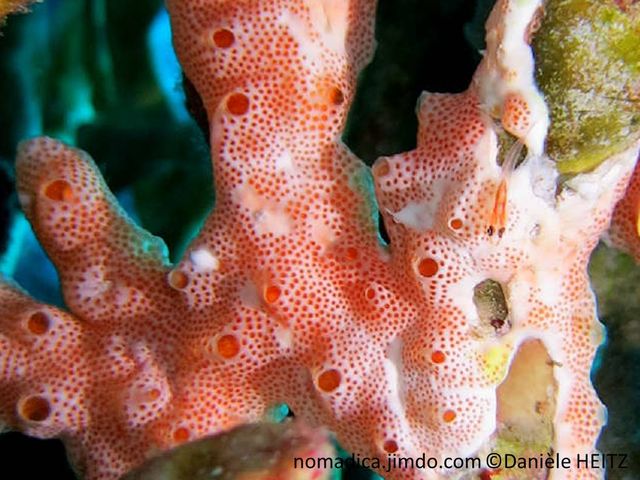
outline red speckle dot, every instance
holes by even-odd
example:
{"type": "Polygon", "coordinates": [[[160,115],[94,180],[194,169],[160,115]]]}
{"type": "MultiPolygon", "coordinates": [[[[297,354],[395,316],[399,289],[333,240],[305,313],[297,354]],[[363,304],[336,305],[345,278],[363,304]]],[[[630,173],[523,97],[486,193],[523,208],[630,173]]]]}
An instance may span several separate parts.
{"type": "Polygon", "coordinates": [[[484,469],[480,471],[480,480],[490,480],[501,472],[501,469],[492,470],[484,469]]]}
{"type": "Polygon", "coordinates": [[[264,294],[264,300],[268,303],[274,303],[279,299],[281,295],[281,291],[279,287],[275,286],[269,286],[265,289],[264,294]]]}
{"type": "Polygon", "coordinates": [[[450,225],[451,229],[456,230],[458,230],[462,228],[463,227],[463,223],[461,219],[457,218],[453,218],[450,222],[450,225]]]}
{"type": "Polygon", "coordinates": [[[384,451],[390,454],[394,453],[398,451],[398,446],[396,441],[391,439],[385,441],[383,447],[384,451]]]}
{"type": "Polygon", "coordinates": [[[433,363],[440,364],[444,362],[446,358],[445,354],[441,351],[437,350],[439,351],[434,351],[431,356],[431,359],[433,363]]]}
{"type": "Polygon", "coordinates": [[[421,276],[426,277],[431,277],[435,275],[438,271],[439,267],[437,262],[431,258],[425,258],[420,261],[418,265],[418,271],[421,276]]]}
{"type": "Polygon", "coordinates": [[[27,323],[27,327],[30,332],[36,335],[43,335],[48,331],[50,324],[49,317],[48,319],[47,315],[41,312],[34,312],[29,318],[27,323]]]}
{"type": "Polygon", "coordinates": [[[225,29],[221,29],[214,32],[213,38],[215,45],[220,48],[228,48],[232,46],[235,41],[235,37],[232,31],[225,29]]]}
{"type": "Polygon", "coordinates": [[[36,395],[27,398],[22,404],[19,410],[20,415],[28,421],[41,422],[47,419],[51,412],[49,401],[44,397],[36,395]]]}
{"type": "Polygon", "coordinates": [[[456,417],[456,413],[452,410],[446,410],[443,415],[443,419],[446,423],[450,423],[454,421],[456,417]]]}
{"type": "Polygon", "coordinates": [[[356,260],[358,257],[358,250],[354,247],[348,247],[345,252],[345,256],[347,260],[352,261],[356,260]]]}
{"type": "Polygon", "coordinates": [[[169,273],[168,280],[170,286],[178,290],[183,289],[188,285],[189,280],[187,275],[183,272],[179,270],[174,270],[169,273]]]}
{"type": "Polygon", "coordinates": [[[173,437],[174,441],[179,442],[183,442],[187,441],[190,437],[190,433],[188,429],[184,427],[180,427],[173,431],[173,437]]]}
{"type": "Polygon", "coordinates": [[[249,106],[249,100],[247,96],[241,93],[237,93],[230,95],[227,101],[227,108],[230,113],[234,115],[242,115],[248,112],[249,106]]]}
{"type": "Polygon", "coordinates": [[[237,339],[234,335],[224,335],[219,338],[217,342],[217,349],[220,356],[226,359],[229,359],[234,357],[239,353],[240,349],[240,345],[237,339]]]}
{"type": "Polygon", "coordinates": [[[330,94],[330,99],[331,103],[335,105],[339,105],[343,103],[344,101],[344,95],[342,91],[337,87],[335,87],[331,89],[330,94]]]}
{"type": "Polygon", "coordinates": [[[390,166],[388,160],[385,159],[379,160],[373,168],[373,172],[375,176],[379,178],[388,175],[390,172],[390,166]]]}
{"type": "Polygon", "coordinates": [[[46,197],[52,200],[57,201],[70,201],[73,197],[73,191],[71,185],[67,182],[63,180],[57,180],[48,184],[45,190],[46,197]]]}
{"type": "Polygon", "coordinates": [[[318,380],[318,385],[319,389],[323,391],[328,393],[333,391],[337,389],[341,382],[341,376],[339,372],[335,369],[331,369],[326,371],[319,375],[318,380]]]}
{"type": "Polygon", "coordinates": [[[155,401],[156,400],[160,397],[161,393],[159,389],[153,389],[149,391],[149,398],[151,401],[155,401]]]}

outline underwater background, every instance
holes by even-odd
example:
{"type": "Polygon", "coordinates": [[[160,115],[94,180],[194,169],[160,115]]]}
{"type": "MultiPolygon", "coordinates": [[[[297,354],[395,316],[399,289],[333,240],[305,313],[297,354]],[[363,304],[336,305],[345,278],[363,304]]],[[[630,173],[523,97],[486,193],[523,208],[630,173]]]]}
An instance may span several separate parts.
{"type": "MultiPolygon", "coordinates": [[[[32,7],[30,14],[10,16],[0,35],[0,272],[14,279],[38,300],[63,306],[56,274],[20,211],[14,189],[13,161],[19,140],[45,134],[66,141],[90,153],[123,206],[144,228],[166,240],[173,261],[178,258],[214,203],[205,120],[196,99],[183,95],[181,71],[172,50],[168,16],[161,0],[47,0],[32,7]]],[[[415,104],[421,91],[454,92],[465,90],[480,59],[484,33],[483,23],[494,1],[488,0],[378,0],[376,36],[378,45],[372,64],[363,72],[344,138],[347,145],[369,165],[378,157],[413,149],[416,131],[415,104]]],[[[606,453],[627,454],[631,468],[608,471],[608,479],[640,479],[640,268],[628,257],[601,245],[595,252],[590,268],[601,319],[607,327],[607,343],[601,348],[592,372],[594,384],[609,413],[608,424],[600,438],[599,448],[606,453]]],[[[0,471],[21,471],[20,478],[75,479],[59,440],[38,441],[15,433],[0,434],[0,471]]],[[[342,478],[372,478],[376,475],[362,469],[342,470],[342,478]]]]}

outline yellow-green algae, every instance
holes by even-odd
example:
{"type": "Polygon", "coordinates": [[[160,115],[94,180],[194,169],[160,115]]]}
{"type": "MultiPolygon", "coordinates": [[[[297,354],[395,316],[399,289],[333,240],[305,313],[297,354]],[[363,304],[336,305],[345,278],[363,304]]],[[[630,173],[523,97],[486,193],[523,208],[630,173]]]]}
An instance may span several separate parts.
{"type": "MultiPolygon", "coordinates": [[[[495,443],[492,450],[505,459],[507,454],[519,458],[539,458],[553,452],[553,441],[555,434],[553,422],[556,410],[557,383],[554,376],[554,370],[557,366],[550,357],[544,344],[539,340],[526,340],[519,348],[510,366],[508,376],[497,389],[497,426],[495,443]]],[[[528,480],[546,478],[547,473],[546,468],[516,468],[505,468],[492,478],[496,480],[503,479],[514,480],[518,479],[528,480]]]]}
{"type": "MultiPolygon", "coordinates": [[[[120,480],[211,480],[268,480],[278,478],[292,478],[295,471],[294,457],[299,459],[335,457],[335,451],[325,430],[312,429],[298,421],[293,422],[246,424],[216,435],[206,437],[180,445],[148,460],[142,465],[123,476],[120,480]]],[[[328,480],[332,473],[330,468],[299,468],[296,477],[302,480],[307,479],[328,480]]]]}
{"type": "Polygon", "coordinates": [[[550,108],[551,124],[547,140],[547,152],[557,162],[560,173],[573,174],[588,171],[596,167],[604,160],[630,146],[640,135],[640,3],[618,2],[611,0],[556,0],[545,3],[545,17],[541,27],[534,37],[533,46],[536,58],[536,78],[550,108]]]}

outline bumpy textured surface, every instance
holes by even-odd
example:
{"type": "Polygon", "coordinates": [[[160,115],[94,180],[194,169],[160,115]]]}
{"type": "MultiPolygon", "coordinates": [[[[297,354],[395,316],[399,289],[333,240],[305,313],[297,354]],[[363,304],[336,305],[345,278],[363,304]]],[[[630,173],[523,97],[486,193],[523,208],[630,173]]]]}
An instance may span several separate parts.
{"type": "MultiPolygon", "coordinates": [[[[556,386],[553,449],[563,455],[592,452],[605,415],[590,383],[589,371],[601,334],[586,271],[587,261],[631,175],[639,146],[606,160],[593,172],[576,176],[556,196],[553,165],[541,150],[548,120],[534,83],[528,33],[540,2],[499,1],[488,25],[494,41],[469,91],[458,95],[426,94],[420,100],[417,150],[377,161],[372,173],[338,141],[358,73],[372,53],[374,0],[271,0],[267,1],[173,0],[169,2],[178,54],[187,76],[201,96],[209,117],[217,206],[179,264],[168,265],[164,244],[125,218],[88,155],[44,137],[22,144],[18,161],[18,189],[23,208],[59,272],[69,313],[35,302],[9,283],[0,288],[0,420],[7,426],[40,437],[61,436],[78,470],[88,479],[114,479],[155,452],[259,418],[273,405],[284,401],[301,417],[334,430],[345,448],[363,457],[450,457],[477,454],[497,448],[495,431],[512,420],[499,414],[497,389],[523,345],[537,338],[552,361],[556,386]],[[498,151],[496,117],[519,139],[507,153],[498,151]],[[390,247],[378,240],[374,189],[391,238],[390,247]],[[515,167],[523,142],[528,148],[527,160],[515,167]]],[[[400,469],[384,474],[389,478],[439,478],[461,473],[441,468],[435,471],[400,469]]],[[[603,472],[577,468],[551,472],[551,478],[598,478],[603,472]]]]}

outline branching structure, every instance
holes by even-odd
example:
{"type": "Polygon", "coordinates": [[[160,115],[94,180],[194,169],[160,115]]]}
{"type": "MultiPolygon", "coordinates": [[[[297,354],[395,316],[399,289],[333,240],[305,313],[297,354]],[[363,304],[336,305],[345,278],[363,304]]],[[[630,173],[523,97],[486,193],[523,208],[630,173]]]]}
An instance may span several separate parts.
{"type": "MultiPolygon", "coordinates": [[[[591,452],[606,416],[588,378],[592,361],[602,336],[586,271],[587,262],[631,176],[638,153],[638,142],[604,161],[592,171],[574,176],[558,190],[554,165],[543,149],[549,123],[546,102],[534,84],[534,65],[529,42],[539,18],[541,1],[499,1],[488,23],[487,54],[468,91],[459,95],[425,94],[420,98],[418,144],[413,152],[377,160],[371,172],[339,140],[359,72],[372,54],[375,0],[169,0],[175,46],[185,72],[202,99],[209,119],[217,206],[179,264],[169,266],[163,242],[133,224],[117,204],[88,155],[46,137],[23,143],[18,158],[18,189],[22,206],[60,274],[68,312],[37,303],[9,282],[0,289],[0,419],[7,426],[40,437],[61,436],[78,471],[88,479],[115,479],[155,451],[260,418],[274,404],[285,402],[309,423],[329,426],[347,450],[385,462],[389,456],[447,458],[516,450],[524,456],[555,451],[570,457],[591,452]],[[390,246],[379,240],[374,192],[391,239],[390,246]],[[514,141],[510,147],[499,141],[507,131],[514,141]]],[[[481,471],[457,472],[444,466],[434,470],[399,468],[384,474],[387,478],[446,478],[481,471]]],[[[570,470],[553,470],[550,478],[600,478],[603,472],[574,465],[570,470]]],[[[638,244],[629,227],[638,215],[633,204],[620,214],[621,240],[638,244]]],[[[501,472],[502,478],[545,478],[546,471],[501,472]]]]}

